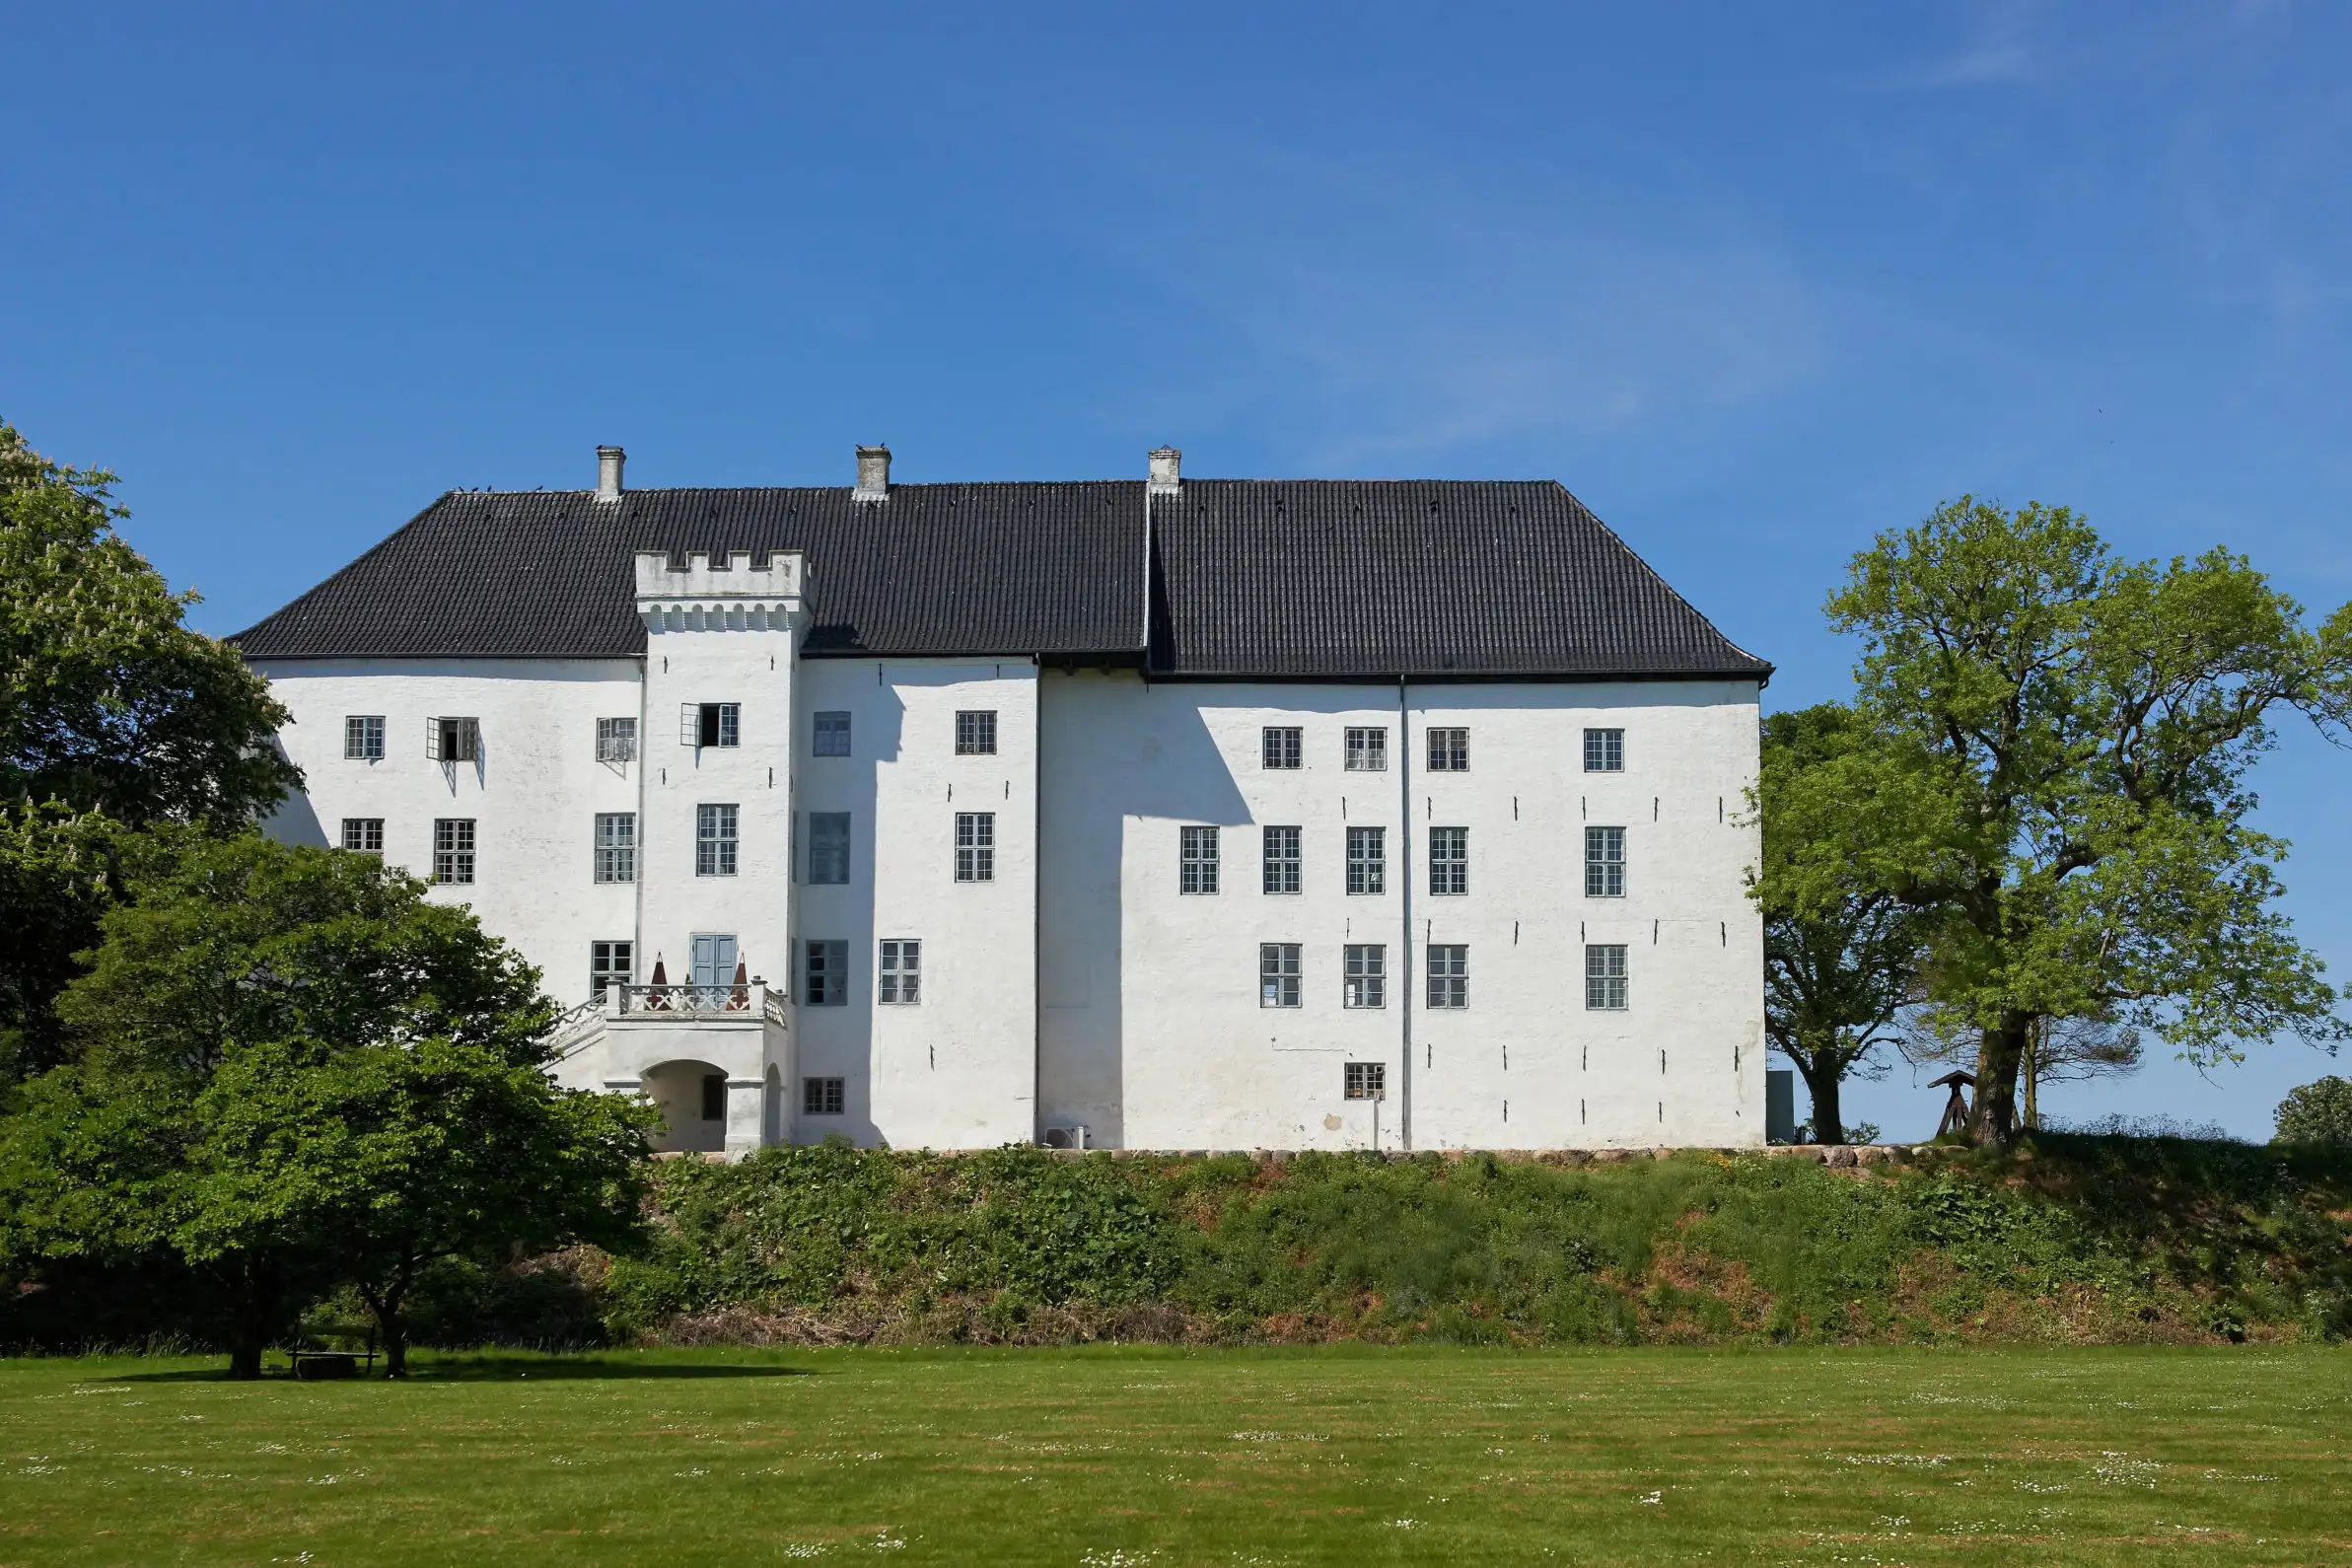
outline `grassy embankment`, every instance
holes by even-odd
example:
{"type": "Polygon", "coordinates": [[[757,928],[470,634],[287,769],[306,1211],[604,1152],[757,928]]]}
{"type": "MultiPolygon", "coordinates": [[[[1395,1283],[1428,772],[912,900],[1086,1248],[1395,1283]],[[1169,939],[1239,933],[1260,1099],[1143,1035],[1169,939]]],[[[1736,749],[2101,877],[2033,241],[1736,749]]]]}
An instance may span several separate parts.
{"type": "Polygon", "coordinates": [[[2352,1354],[2317,1348],[1533,1352],[1341,1347],[1318,1350],[615,1351],[578,1360],[425,1357],[411,1384],[226,1384],[213,1363],[36,1361],[0,1364],[0,1564],[695,1564],[699,1568],[880,1556],[901,1564],[1688,1563],[2289,1564],[2352,1557],[2352,1354]]]}
{"type": "Polygon", "coordinates": [[[1919,1165],[1834,1170],[1793,1159],[1687,1152],[1669,1159],[1575,1165],[1492,1158],[1056,1159],[1031,1150],[954,1157],[824,1149],[777,1151],[738,1166],[667,1165],[653,1247],[643,1256],[578,1269],[611,1337],[689,1343],[1178,1342],[1306,1343],[1347,1338],[1485,1344],[1863,1342],[2191,1342],[2341,1338],[2352,1326],[2352,1161],[2215,1141],[2052,1137],[2000,1158],[1956,1151],[1919,1165]]]}

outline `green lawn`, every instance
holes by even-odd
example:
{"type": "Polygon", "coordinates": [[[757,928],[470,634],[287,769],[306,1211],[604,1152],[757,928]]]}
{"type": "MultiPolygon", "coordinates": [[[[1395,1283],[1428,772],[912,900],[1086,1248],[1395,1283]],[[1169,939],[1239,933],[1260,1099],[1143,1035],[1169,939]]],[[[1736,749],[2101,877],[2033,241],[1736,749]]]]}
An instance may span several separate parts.
{"type": "Polygon", "coordinates": [[[2352,1351],[2234,1350],[1328,1351],[657,1352],[567,1359],[426,1357],[409,1385],[219,1382],[213,1362],[72,1360],[0,1362],[0,1563],[672,1563],[695,1567],[884,1556],[893,1562],[1096,1564],[1613,1562],[1936,1563],[2343,1563],[2352,1550],[2352,1351]]]}

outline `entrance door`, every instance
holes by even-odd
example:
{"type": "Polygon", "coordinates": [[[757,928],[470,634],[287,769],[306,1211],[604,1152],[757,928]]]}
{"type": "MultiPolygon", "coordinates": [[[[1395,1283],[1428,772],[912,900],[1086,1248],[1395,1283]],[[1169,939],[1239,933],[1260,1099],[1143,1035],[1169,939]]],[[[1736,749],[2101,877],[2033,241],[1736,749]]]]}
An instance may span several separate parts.
{"type": "Polygon", "coordinates": [[[694,988],[692,1006],[699,1011],[719,1011],[723,1009],[738,961],[738,938],[729,934],[698,934],[693,936],[690,980],[694,988]]]}

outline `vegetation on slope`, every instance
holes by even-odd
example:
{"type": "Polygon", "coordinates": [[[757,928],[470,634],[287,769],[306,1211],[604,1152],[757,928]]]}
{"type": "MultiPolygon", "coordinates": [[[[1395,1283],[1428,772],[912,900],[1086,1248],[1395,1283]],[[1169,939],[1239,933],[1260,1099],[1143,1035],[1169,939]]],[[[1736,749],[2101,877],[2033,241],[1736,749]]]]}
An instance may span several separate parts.
{"type": "MultiPolygon", "coordinates": [[[[715,1342],[1056,1342],[1098,1338],[1201,1342],[1423,1341],[1525,1344],[1780,1341],[2174,1341],[2343,1337],[2352,1327],[2352,1161],[2339,1154],[2190,1140],[2048,1136],[2004,1155],[1952,1150],[1915,1165],[1834,1170],[1795,1159],[1702,1153],[1606,1165],[1469,1157],[1065,1158],[1018,1148],[962,1157],[822,1148],[772,1151],[738,1165],[666,1163],[650,1245],[637,1256],[570,1255],[565,1272],[613,1338],[715,1342]]],[[[483,1326],[482,1289],[535,1291],[543,1333],[552,1284],[545,1261],[449,1296],[483,1326]]]]}

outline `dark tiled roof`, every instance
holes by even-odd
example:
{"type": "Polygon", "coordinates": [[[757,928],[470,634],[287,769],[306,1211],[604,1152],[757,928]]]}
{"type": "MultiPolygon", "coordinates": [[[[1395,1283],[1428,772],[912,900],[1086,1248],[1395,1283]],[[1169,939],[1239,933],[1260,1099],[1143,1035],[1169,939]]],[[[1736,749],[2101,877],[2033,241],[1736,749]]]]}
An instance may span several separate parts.
{"type": "MultiPolygon", "coordinates": [[[[810,655],[976,655],[1143,660],[1146,498],[1142,481],[894,485],[885,504],[857,504],[847,488],[644,490],[600,505],[590,492],[451,492],[344,570],[233,640],[251,658],[456,656],[611,657],[642,654],[646,637],[633,609],[633,552],[802,549],[809,559],[810,655]]],[[[1382,678],[1402,676],[1765,677],[1771,667],[1734,646],[1556,482],[1191,480],[1150,500],[1150,668],[1166,677],[1382,678]]]]}

